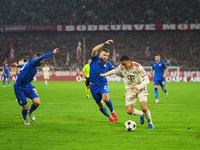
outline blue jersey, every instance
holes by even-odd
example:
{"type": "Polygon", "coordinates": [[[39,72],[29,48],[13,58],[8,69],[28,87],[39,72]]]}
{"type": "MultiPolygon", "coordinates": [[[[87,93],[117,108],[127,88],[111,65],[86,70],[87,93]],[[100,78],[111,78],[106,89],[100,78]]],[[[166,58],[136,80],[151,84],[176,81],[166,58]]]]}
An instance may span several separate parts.
{"type": "Polygon", "coordinates": [[[100,77],[100,74],[103,73],[103,74],[110,70],[115,69],[111,63],[107,61],[105,62],[101,62],[100,58],[97,56],[93,57],[92,56],[92,60],[90,64],[90,82],[95,85],[106,85],[107,83],[107,78],[105,77],[100,77]]]}
{"type": "Polygon", "coordinates": [[[167,67],[165,63],[160,61],[161,62],[156,63],[158,62],[154,62],[152,65],[152,69],[154,70],[154,81],[157,80],[163,80],[164,78],[163,79],[164,71],[167,67]]]}
{"type": "Polygon", "coordinates": [[[51,56],[52,54],[53,56],[53,52],[49,53],[46,53],[48,54],[42,55],[42,56],[38,58],[33,60],[29,59],[28,61],[29,62],[23,65],[18,65],[18,67],[23,66],[18,75],[17,79],[15,83],[17,86],[26,87],[32,86],[31,85],[31,81],[32,81],[34,76],[36,75],[37,71],[37,64],[38,62],[51,56]]]}
{"type": "Polygon", "coordinates": [[[3,70],[4,68],[4,72],[8,77],[9,75],[9,67],[4,67],[3,70]]]}

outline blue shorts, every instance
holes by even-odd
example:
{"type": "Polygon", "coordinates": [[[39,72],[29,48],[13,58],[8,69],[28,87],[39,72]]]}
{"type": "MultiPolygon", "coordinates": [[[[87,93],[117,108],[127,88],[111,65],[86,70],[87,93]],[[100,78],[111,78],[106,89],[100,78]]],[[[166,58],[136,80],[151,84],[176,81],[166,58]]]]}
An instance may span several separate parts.
{"type": "Polygon", "coordinates": [[[165,80],[164,79],[162,80],[154,80],[154,84],[152,85],[160,85],[161,87],[165,87],[165,80]]]}
{"type": "Polygon", "coordinates": [[[9,79],[9,74],[7,75],[7,73],[5,77],[5,75],[3,76],[5,81],[6,78],[9,79]]]}
{"type": "Polygon", "coordinates": [[[22,87],[18,86],[15,84],[14,83],[14,88],[16,97],[18,101],[19,105],[23,106],[27,104],[26,97],[27,97],[32,100],[33,99],[39,97],[36,90],[34,86],[32,85],[28,87],[22,87]]]}
{"type": "Polygon", "coordinates": [[[109,86],[107,85],[91,85],[90,83],[90,90],[94,99],[98,105],[100,103],[102,98],[102,94],[107,93],[109,94],[109,86]]]}

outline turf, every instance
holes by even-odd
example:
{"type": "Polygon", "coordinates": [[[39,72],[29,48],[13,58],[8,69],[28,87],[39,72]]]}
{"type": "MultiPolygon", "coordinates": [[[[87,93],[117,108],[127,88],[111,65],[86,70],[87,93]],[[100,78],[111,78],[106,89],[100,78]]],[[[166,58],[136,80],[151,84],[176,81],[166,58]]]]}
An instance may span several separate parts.
{"type": "MultiPolygon", "coordinates": [[[[31,124],[30,126],[23,125],[21,119],[21,108],[15,100],[14,89],[7,86],[4,88],[0,85],[0,149],[5,150],[27,150],[36,149],[42,150],[46,149],[51,150],[82,149],[120,150],[129,149],[195,149],[200,149],[200,103],[200,83],[186,83],[182,82],[178,83],[166,83],[166,87],[170,96],[167,100],[164,96],[164,94],[159,87],[159,104],[155,104],[153,88],[153,84],[151,82],[148,86],[148,90],[149,94],[148,99],[148,107],[151,112],[155,129],[152,130],[148,129],[148,124],[140,125],[138,116],[131,116],[126,113],[124,99],[124,84],[119,82],[109,82],[110,94],[110,98],[112,99],[115,112],[119,115],[119,120],[113,124],[109,123],[108,119],[100,113],[96,104],[92,97],[88,100],[85,99],[85,84],[82,82],[62,82],[50,81],[48,87],[44,87],[44,82],[37,81],[33,83],[37,90],[41,100],[41,104],[34,114],[36,118],[36,122],[31,122],[30,118],[28,117],[31,124]],[[137,126],[135,132],[127,132],[124,128],[124,123],[128,120],[132,120],[136,122],[137,126]]],[[[138,101],[135,108],[140,109],[138,101]]],[[[32,102],[28,101],[29,107],[32,102]]],[[[12,86],[15,83],[11,82],[12,86]]]]}

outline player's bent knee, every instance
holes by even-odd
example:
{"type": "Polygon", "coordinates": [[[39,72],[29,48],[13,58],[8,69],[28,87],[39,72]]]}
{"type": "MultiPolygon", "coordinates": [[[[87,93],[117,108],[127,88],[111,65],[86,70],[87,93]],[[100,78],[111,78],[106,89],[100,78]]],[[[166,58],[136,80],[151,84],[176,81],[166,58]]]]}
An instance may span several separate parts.
{"type": "Polygon", "coordinates": [[[28,104],[27,104],[23,106],[23,110],[26,111],[28,111],[28,104]]]}
{"type": "Polygon", "coordinates": [[[143,107],[141,106],[142,111],[146,113],[148,109],[147,108],[146,106],[143,107]]]}
{"type": "Polygon", "coordinates": [[[34,105],[37,106],[41,105],[40,104],[40,99],[39,98],[35,98],[32,100],[34,105]]]}

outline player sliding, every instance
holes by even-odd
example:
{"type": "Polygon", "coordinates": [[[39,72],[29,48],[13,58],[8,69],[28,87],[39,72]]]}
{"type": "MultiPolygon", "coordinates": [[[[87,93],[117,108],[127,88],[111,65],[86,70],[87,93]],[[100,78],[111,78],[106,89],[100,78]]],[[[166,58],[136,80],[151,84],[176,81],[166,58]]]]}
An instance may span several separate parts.
{"type": "Polygon", "coordinates": [[[154,95],[155,93],[156,104],[160,103],[159,102],[158,97],[158,85],[160,85],[162,90],[164,91],[166,98],[168,98],[167,89],[166,91],[165,84],[165,79],[169,74],[166,64],[164,62],[160,61],[160,55],[158,54],[155,55],[155,61],[157,61],[152,64],[152,68],[150,74],[150,76],[153,72],[154,70],[154,95]]]}
{"type": "Polygon", "coordinates": [[[108,117],[109,121],[112,123],[119,119],[118,118],[117,114],[114,111],[112,102],[109,98],[109,88],[107,84],[107,79],[104,77],[100,77],[100,73],[105,73],[110,70],[115,69],[110,62],[107,61],[110,52],[109,51],[107,48],[104,48],[105,45],[108,45],[113,43],[113,40],[109,40],[105,42],[101,44],[100,44],[93,48],[92,53],[92,60],[90,64],[90,89],[93,97],[99,107],[99,109],[104,115],[108,117]],[[106,107],[104,106],[103,101],[104,101],[110,110],[112,117],[110,115],[107,111],[106,107]],[[97,56],[98,52],[101,48],[100,57],[97,56]]]}
{"type": "Polygon", "coordinates": [[[140,116],[140,123],[143,124],[144,124],[144,114],[148,122],[149,129],[153,129],[154,127],[152,123],[151,114],[148,108],[147,107],[147,95],[148,95],[147,91],[146,86],[149,82],[149,79],[145,71],[141,65],[135,62],[131,62],[128,56],[124,55],[120,58],[120,62],[121,64],[115,69],[103,74],[100,74],[100,76],[104,77],[109,76],[113,74],[121,74],[124,76],[124,80],[126,92],[125,94],[126,110],[129,115],[133,115],[140,116]],[[140,111],[134,108],[136,102],[138,98],[142,109],[142,111],[140,111]]]}
{"type": "Polygon", "coordinates": [[[59,50],[57,47],[53,52],[49,53],[43,55],[43,53],[39,52],[35,54],[35,59],[31,60],[30,58],[28,61],[29,62],[23,65],[19,65],[16,63],[13,64],[18,67],[22,67],[18,75],[18,77],[14,85],[15,94],[19,104],[20,105],[22,106],[22,120],[25,126],[26,125],[30,125],[30,124],[27,119],[27,114],[30,116],[31,120],[35,122],[35,118],[32,112],[37,109],[40,104],[40,100],[36,90],[34,86],[30,83],[33,79],[33,78],[37,72],[37,67],[43,64],[44,60],[45,59],[53,55],[53,54],[57,54],[59,50]],[[31,105],[30,109],[28,109],[28,105],[26,100],[26,96],[27,97],[32,100],[33,104],[31,105]]]}

